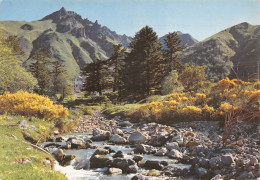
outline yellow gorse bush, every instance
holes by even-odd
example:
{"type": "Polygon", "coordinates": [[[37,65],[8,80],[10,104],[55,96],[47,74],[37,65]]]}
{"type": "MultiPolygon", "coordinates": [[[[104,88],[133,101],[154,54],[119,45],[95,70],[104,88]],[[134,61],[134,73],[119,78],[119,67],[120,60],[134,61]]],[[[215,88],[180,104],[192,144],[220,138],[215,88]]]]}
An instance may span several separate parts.
{"type": "Polygon", "coordinates": [[[35,116],[41,118],[42,118],[47,121],[53,121],[67,117],[69,114],[69,110],[61,105],[52,104],[54,103],[47,97],[41,96],[37,94],[25,92],[23,91],[19,91],[13,94],[12,94],[8,92],[4,93],[0,98],[0,113],[7,113],[23,115],[31,116],[35,116]]]}
{"type": "Polygon", "coordinates": [[[202,113],[202,109],[198,107],[194,106],[188,106],[182,109],[182,113],[184,113],[186,115],[192,115],[190,116],[195,115],[201,115],[202,113]]]}
{"type": "Polygon", "coordinates": [[[260,88],[260,81],[256,82],[254,84],[254,89],[255,89],[259,90],[260,88]]]}
{"type": "Polygon", "coordinates": [[[228,77],[227,78],[220,80],[217,84],[212,87],[214,88],[218,88],[223,90],[233,88],[239,86],[237,85],[238,83],[236,80],[235,82],[230,80],[228,77]]]}
{"type": "Polygon", "coordinates": [[[139,116],[137,118],[150,121],[155,121],[164,123],[168,123],[182,121],[207,120],[223,120],[225,117],[225,115],[231,112],[239,112],[245,110],[255,111],[259,111],[260,96],[259,83],[255,83],[245,82],[241,80],[236,79],[230,80],[229,78],[225,78],[216,83],[213,87],[210,92],[206,94],[197,92],[177,93],[170,94],[168,99],[160,102],[153,102],[140,106],[136,111],[139,116]],[[244,108],[246,105],[247,109],[244,108]]]}

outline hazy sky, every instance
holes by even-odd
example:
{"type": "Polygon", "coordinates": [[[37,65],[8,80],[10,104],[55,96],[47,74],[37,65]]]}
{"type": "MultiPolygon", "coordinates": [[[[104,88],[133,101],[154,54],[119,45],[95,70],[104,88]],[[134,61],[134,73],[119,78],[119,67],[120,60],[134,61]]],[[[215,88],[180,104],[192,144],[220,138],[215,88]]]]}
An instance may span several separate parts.
{"type": "Polygon", "coordinates": [[[22,20],[31,21],[40,19],[49,14],[60,9],[63,5],[68,10],[74,11],[81,15],[83,18],[87,18],[92,21],[98,20],[99,23],[106,26],[120,34],[124,34],[132,36],[145,25],[152,26],[159,36],[165,35],[167,32],[180,31],[190,34],[198,40],[202,40],[226,28],[242,22],[248,22],[254,25],[260,25],[260,0],[0,0],[0,20],[22,20]]]}

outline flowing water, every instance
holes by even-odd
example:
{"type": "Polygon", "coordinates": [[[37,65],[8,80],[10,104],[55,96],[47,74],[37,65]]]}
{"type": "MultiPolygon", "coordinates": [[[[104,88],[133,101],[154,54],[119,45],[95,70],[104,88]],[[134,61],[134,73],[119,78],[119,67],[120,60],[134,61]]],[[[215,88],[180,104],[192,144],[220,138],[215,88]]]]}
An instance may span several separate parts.
{"type": "MultiPolygon", "coordinates": [[[[101,179],[106,180],[130,180],[135,174],[112,175],[108,175],[104,173],[108,168],[90,169],[89,166],[89,160],[91,156],[95,151],[97,149],[71,149],[63,151],[69,155],[74,155],[77,157],[71,161],[70,165],[64,167],[60,165],[56,162],[55,166],[55,170],[59,171],[66,175],[69,180],[80,180],[84,179],[91,180],[97,180],[101,179]]],[[[102,141],[103,142],[93,142],[92,144],[99,147],[103,148],[105,147],[109,147],[116,152],[120,150],[125,154],[125,158],[131,158],[135,155],[126,155],[131,152],[135,149],[127,145],[111,145],[106,142],[102,141]]],[[[166,157],[161,157],[152,155],[144,154],[143,156],[144,160],[151,160],[168,161],[170,166],[174,166],[186,168],[190,168],[189,165],[170,163],[174,161],[166,157]]],[[[78,137],[87,140],[91,138],[91,132],[85,133],[76,133],[65,136],[66,138],[73,137],[78,137]]],[[[147,172],[147,170],[140,168],[139,169],[138,173],[147,172]]],[[[49,143],[46,142],[41,145],[43,146],[49,143]]],[[[54,149],[48,149],[51,151],[55,151],[55,147],[54,149]]],[[[61,145],[65,145],[65,143],[58,143],[61,145]]],[[[107,156],[111,156],[115,153],[112,153],[107,156]]]]}

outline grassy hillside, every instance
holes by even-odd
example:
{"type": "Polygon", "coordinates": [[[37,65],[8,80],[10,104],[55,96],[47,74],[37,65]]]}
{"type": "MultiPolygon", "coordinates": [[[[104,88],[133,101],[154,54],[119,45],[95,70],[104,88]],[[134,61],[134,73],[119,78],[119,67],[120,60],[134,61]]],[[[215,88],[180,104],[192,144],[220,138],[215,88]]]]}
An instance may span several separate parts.
{"type": "Polygon", "coordinates": [[[52,60],[57,60],[63,62],[69,73],[72,78],[78,75],[82,67],[86,64],[94,61],[97,59],[107,59],[112,52],[112,48],[113,44],[121,43],[125,45],[130,42],[128,37],[124,35],[122,36],[117,34],[106,27],[102,26],[96,22],[94,23],[86,19],[82,19],[80,16],[73,12],[67,11],[64,9],[59,10],[41,20],[32,22],[18,21],[0,21],[0,29],[5,31],[12,35],[18,36],[20,39],[19,43],[23,51],[25,51],[25,55],[21,59],[27,67],[31,63],[34,53],[42,48],[48,49],[52,55],[52,60]]]}
{"type": "Polygon", "coordinates": [[[64,175],[59,172],[54,171],[53,168],[54,159],[52,156],[33,148],[33,147],[26,143],[28,143],[25,139],[23,134],[27,134],[36,141],[43,141],[44,136],[48,137],[53,129],[53,125],[50,123],[44,122],[41,120],[35,120],[32,122],[27,121],[30,127],[35,126],[36,130],[31,129],[29,130],[21,130],[16,124],[25,118],[21,116],[0,116],[0,145],[0,179],[4,180],[11,179],[18,179],[31,180],[38,179],[61,180],[66,179],[64,175]],[[43,129],[46,128],[46,130],[43,129]]]}
{"type": "Polygon", "coordinates": [[[254,26],[247,23],[242,23],[224,30],[192,46],[187,48],[184,52],[185,55],[192,55],[192,58],[185,61],[201,65],[205,63],[208,67],[208,73],[210,77],[218,80],[225,77],[229,75],[233,78],[241,78],[248,81],[248,76],[252,78],[256,76],[256,64],[259,59],[260,53],[260,26],[254,26]]]}

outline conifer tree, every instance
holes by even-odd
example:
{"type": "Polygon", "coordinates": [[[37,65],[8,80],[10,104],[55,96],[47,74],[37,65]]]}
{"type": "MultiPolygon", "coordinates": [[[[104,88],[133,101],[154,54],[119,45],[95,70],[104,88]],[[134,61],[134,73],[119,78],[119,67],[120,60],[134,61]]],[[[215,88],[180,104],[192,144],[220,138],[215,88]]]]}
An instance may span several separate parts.
{"type": "Polygon", "coordinates": [[[162,52],[161,50],[163,45],[159,42],[158,37],[151,27],[146,26],[139,31],[135,36],[130,44],[131,52],[127,56],[125,60],[125,64],[123,72],[125,77],[123,79],[125,92],[127,97],[136,99],[136,100],[144,98],[155,93],[159,93],[161,88],[161,84],[163,77],[163,63],[162,52]]]}
{"type": "Polygon", "coordinates": [[[33,57],[33,59],[36,61],[30,65],[30,70],[38,82],[38,89],[35,91],[41,95],[47,95],[50,93],[50,89],[52,84],[51,73],[47,66],[50,65],[50,60],[49,62],[50,55],[49,51],[45,49],[41,49],[41,50],[36,52],[33,57]]]}
{"type": "Polygon", "coordinates": [[[174,70],[176,70],[179,72],[181,72],[184,67],[181,61],[182,59],[181,55],[180,54],[181,51],[186,48],[186,46],[182,44],[182,41],[178,36],[177,32],[172,32],[174,33],[170,33],[166,36],[165,43],[167,47],[164,51],[165,67],[165,71],[166,75],[167,75],[174,70]]]}
{"type": "Polygon", "coordinates": [[[114,52],[110,58],[107,61],[109,68],[111,68],[112,69],[110,74],[111,74],[113,80],[112,80],[111,84],[114,92],[118,90],[119,90],[120,84],[120,76],[119,71],[121,70],[122,66],[122,62],[125,57],[126,53],[126,48],[124,47],[120,44],[116,45],[113,45],[114,52]]]}
{"type": "Polygon", "coordinates": [[[102,90],[106,89],[109,87],[109,83],[108,70],[106,62],[98,59],[96,61],[89,64],[87,64],[83,70],[82,75],[86,77],[84,82],[83,85],[83,91],[87,92],[85,93],[89,93],[98,92],[100,96],[101,94],[102,96],[102,90]]]}
{"type": "Polygon", "coordinates": [[[51,63],[52,65],[52,70],[53,88],[53,94],[62,94],[61,100],[62,98],[63,100],[65,96],[73,94],[74,90],[74,88],[70,85],[72,84],[72,80],[70,80],[67,74],[67,72],[64,66],[61,61],[55,61],[51,63]]]}

